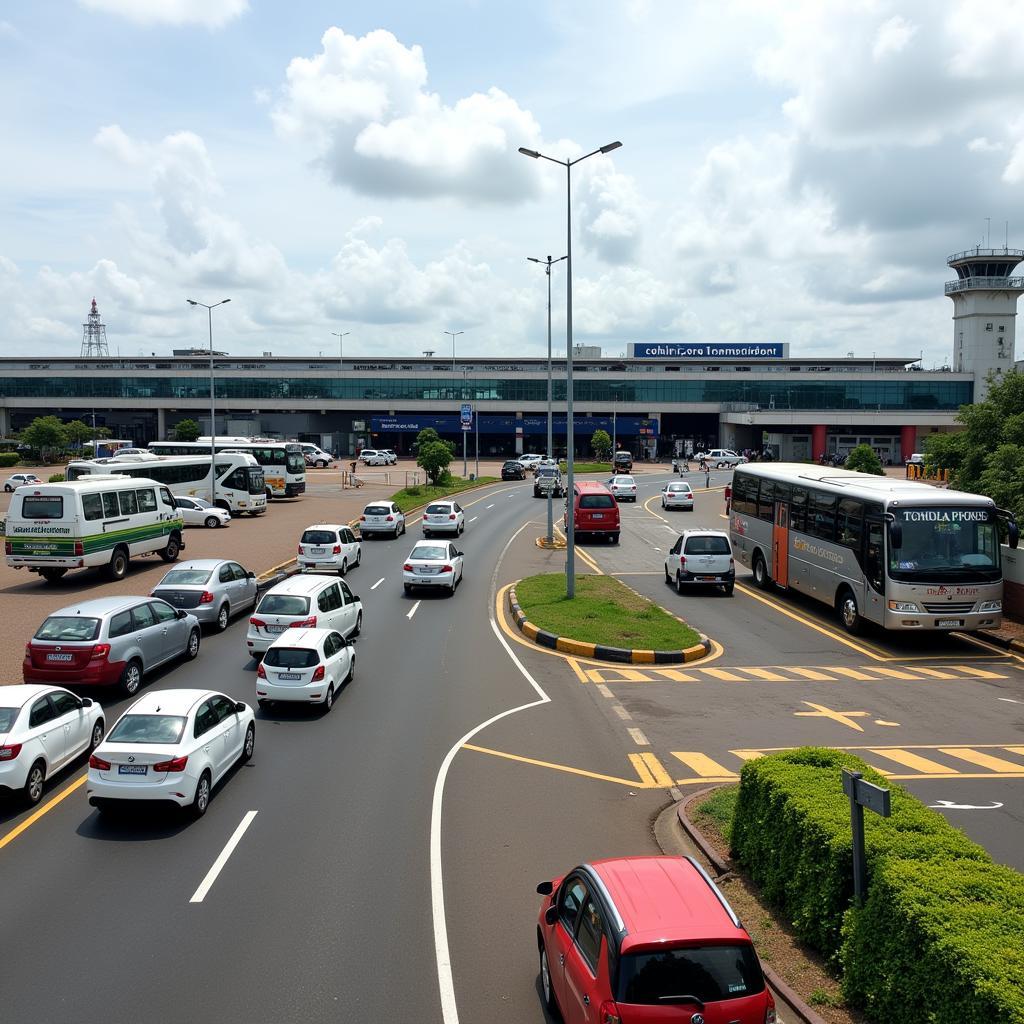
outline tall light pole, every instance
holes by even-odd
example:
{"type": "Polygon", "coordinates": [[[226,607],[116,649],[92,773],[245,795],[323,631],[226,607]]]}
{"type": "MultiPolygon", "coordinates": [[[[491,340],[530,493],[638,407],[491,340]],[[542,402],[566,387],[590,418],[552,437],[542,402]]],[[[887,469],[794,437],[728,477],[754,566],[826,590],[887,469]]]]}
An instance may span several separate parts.
{"type": "MultiPolygon", "coordinates": [[[[625,385],[622,383],[609,385],[613,392],[613,411],[612,424],[613,428],[612,435],[612,453],[614,461],[614,454],[617,449],[617,428],[616,419],[618,396],[618,389],[625,385]]],[[[612,468],[614,469],[614,463],[612,468]]]]}
{"type": "Polygon", "coordinates": [[[199,302],[191,299],[186,299],[191,306],[201,306],[207,309],[208,316],[210,366],[210,393],[211,423],[210,427],[211,435],[210,445],[211,463],[211,504],[216,504],[216,489],[215,456],[216,451],[215,402],[214,354],[212,336],[212,309],[232,301],[228,298],[211,305],[199,302]]]}
{"type": "MultiPolygon", "coordinates": [[[[343,400],[343,341],[344,337],[349,336],[352,332],[330,332],[333,336],[338,337],[339,341],[339,395],[338,393],[339,405],[343,400]]],[[[340,458],[342,453],[340,437],[339,437],[336,449],[340,458]]],[[[342,416],[339,416],[339,422],[343,422],[342,416]]]]}
{"type": "Polygon", "coordinates": [[[453,353],[452,358],[452,369],[454,374],[456,370],[456,345],[455,340],[457,336],[463,334],[465,331],[459,331],[455,332],[451,331],[443,331],[452,338],[453,353]]]}
{"type": "MultiPolygon", "coordinates": [[[[460,426],[463,438],[463,479],[466,478],[468,469],[467,464],[467,436],[468,432],[465,428],[465,424],[460,422],[460,426]]],[[[462,401],[465,402],[467,386],[468,366],[463,366],[463,378],[462,401]]]]}
{"type": "MultiPolygon", "coordinates": [[[[529,261],[544,265],[547,278],[547,446],[546,453],[549,458],[553,458],[552,390],[552,344],[551,321],[551,266],[555,263],[565,260],[566,256],[561,257],[554,261],[550,255],[544,260],[527,256],[529,261]]],[[[546,540],[549,545],[553,540],[553,492],[549,489],[548,493],[547,522],[547,533],[546,540]]]]}
{"type": "MultiPolygon", "coordinates": [[[[599,154],[606,154],[622,146],[622,142],[615,141],[574,160],[561,160],[523,147],[519,147],[519,152],[534,159],[544,159],[565,167],[567,188],[567,286],[566,290],[567,298],[567,354],[566,378],[567,384],[567,479],[566,484],[569,502],[573,502],[574,470],[573,374],[571,225],[571,168],[589,157],[599,154]]],[[[574,517],[570,504],[570,514],[566,516],[567,524],[566,594],[569,599],[575,597],[575,574],[574,570],[575,540],[574,517]]]]}

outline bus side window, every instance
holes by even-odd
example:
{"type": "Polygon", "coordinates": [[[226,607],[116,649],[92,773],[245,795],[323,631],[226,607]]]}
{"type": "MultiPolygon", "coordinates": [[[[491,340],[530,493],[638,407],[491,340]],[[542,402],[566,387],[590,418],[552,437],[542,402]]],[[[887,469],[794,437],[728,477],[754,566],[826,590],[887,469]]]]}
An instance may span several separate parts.
{"type": "Polygon", "coordinates": [[[760,482],[757,503],[757,518],[769,523],[774,522],[774,505],[775,489],[773,481],[762,479],[760,482]]]}
{"type": "Polygon", "coordinates": [[[118,518],[120,514],[118,503],[117,492],[105,492],[102,494],[103,510],[103,517],[109,519],[118,518]]]}
{"type": "Polygon", "coordinates": [[[808,493],[806,489],[801,487],[793,487],[790,512],[790,528],[802,532],[806,532],[807,526],[807,513],[808,493]]]}
{"type": "Polygon", "coordinates": [[[868,520],[866,527],[865,560],[864,566],[866,576],[872,588],[879,593],[883,593],[883,560],[882,556],[884,533],[883,525],[880,521],[868,520]]]}
{"type": "Polygon", "coordinates": [[[823,492],[811,492],[811,506],[808,525],[808,532],[814,536],[829,541],[834,540],[835,530],[835,513],[837,501],[836,495],[823,492]]]}
{"type": "Polygon", "coordinates": [[[863,518],[864,510],[862,502],[852,499],[844,498],[839,502],[837,524],[837,542],[856,550],[860,550],[863,528],[863,518]]]}

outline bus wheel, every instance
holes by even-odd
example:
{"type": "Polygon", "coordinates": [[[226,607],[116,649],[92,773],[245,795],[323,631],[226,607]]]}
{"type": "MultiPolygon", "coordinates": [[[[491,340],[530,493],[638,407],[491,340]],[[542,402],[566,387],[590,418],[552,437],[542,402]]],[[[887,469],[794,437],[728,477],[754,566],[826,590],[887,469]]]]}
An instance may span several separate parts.
{"type": "Polygon", "coordinates": [[[116,581],[125,578],[128,570],[129,557],[127,551],[122,547],[117,547],[112,554],[111,559],[106,568],[106,572],[109,579],[116,581]]]}
{"type": "Polygon", "coordinates": [[[837,600],[837,607],[840,621],[845,630],[852,635],[861,634],[863,622],[860,615],[855,595],[850,589],[844,588],[840,593],[837,600]]]}
{"type": "Polygon", "coordinates": [[[167,545],[160,553],[160,557],[166,562],[172,562],[177,560],[180,550],[180,540],[176,535],[172,534],[168,539],[167,545]]]}
{"type": "Polygon", "coordinates": [[[231,514],[231,509],[229,503],[224,499],[219,499],[213,503],[216,507],[228,512],[231,514]]]}
{"type": "Polygon", "coordinates": [[[753,566],[753,573],[755,584],[761,589],[767,590],[770,587],[771,581],[765,561],[759,551],[755,556],[753,566]]]}

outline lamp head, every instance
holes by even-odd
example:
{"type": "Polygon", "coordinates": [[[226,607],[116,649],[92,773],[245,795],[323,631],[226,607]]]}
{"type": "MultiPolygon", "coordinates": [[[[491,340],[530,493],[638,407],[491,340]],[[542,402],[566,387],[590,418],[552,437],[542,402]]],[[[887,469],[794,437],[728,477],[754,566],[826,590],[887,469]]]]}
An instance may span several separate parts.
{"type": "Polygon", "coordinates": [[[540,153],[537,151],[528,149],[524,147],[519,147],[518,152],[522,154],[530,157],[536,159],[540,158],[540,153]]]}
{"type": "Polygon", "coordinates": [[[190,299],[185,300],[190,304],[194,306],[198,305],[197,301],[190,299]]]}
{"type": "Polygon", "coordinates": [[[616,141],[600,147],[599,153],[606,154],[621,147],[622,143],[620,141],[616,141]]]}

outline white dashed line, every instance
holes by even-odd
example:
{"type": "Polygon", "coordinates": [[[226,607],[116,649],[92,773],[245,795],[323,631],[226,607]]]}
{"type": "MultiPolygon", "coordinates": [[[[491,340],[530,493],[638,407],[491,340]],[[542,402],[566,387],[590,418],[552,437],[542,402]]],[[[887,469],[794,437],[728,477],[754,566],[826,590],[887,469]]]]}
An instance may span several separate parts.
{"type": "Polygon", "coordinates": [[[639,729],[634,727],[627,730],[634,741],[637,745],[646,746],[650,744],[644,733],[639,729]]]}
{"type": "Polygon", "coordinates": [[[471,523],[476,521],[478,517],[474,516],[468,521],[471,523]]]}
{"type": "Polygon", "coordinates": [[[214,862],[209,871],[191,898],[189,903],[202,903],[211,888],[237,845],[257,815],[257,810],[250,810],[245,815],[237,828],[214,862]]]}
{"type": "Polygon", "coordinates": [[[667,525],[663,525],[663,528],[668,530],[671,532],[676,533],[676,531],[674,527],[667,525]]]}
{"type": "Polygon", "coordinates": [[[632,720],[632,716],[622,705],[616,704],[614,708],[615,713],[623,720],[632,720]]]}
{"type": "Polygon", "coordinates": [[[386,580],[382,576],[376,583],[371,586],[371,591],[376,589],[386,580]]]}
{"type": "Polygon", "coordinates": [[[411,619],[415,614],[420,605],[421,601],[417,601],[410,610],[407,614],[407,619],[411,619]]]}
{"type": "Polygon", "coordinates": [[[485,506],[485,510],[490,509],[494,507],[494,506],[493,502],[492,504],[485,506]]]}
{"type": "Polygon", "coordinates": [[[613,694],[606,684],[597,684],[596,687],[603,697],[610,699],[613,699],[613,694]]]}

